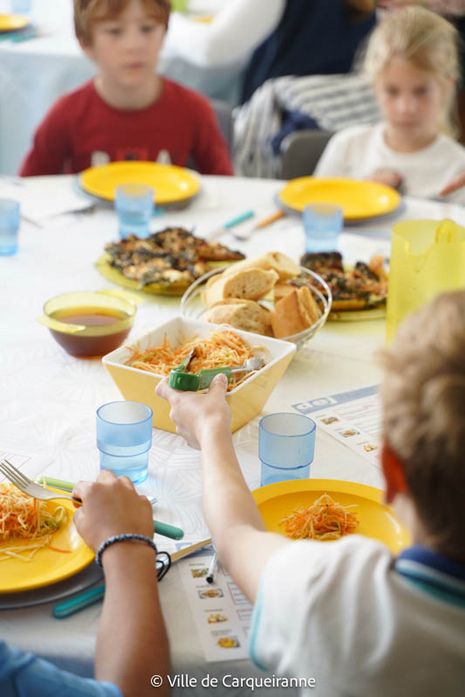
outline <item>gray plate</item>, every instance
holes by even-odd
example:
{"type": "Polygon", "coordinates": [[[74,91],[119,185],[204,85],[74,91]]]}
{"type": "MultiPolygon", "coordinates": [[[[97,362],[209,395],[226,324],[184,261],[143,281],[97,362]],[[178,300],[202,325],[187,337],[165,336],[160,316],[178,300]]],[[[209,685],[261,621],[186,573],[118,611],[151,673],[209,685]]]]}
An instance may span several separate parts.
{"type": "Polygon", "coordinates": [[[99,582],[103,579],[103,571],[94,562],[82,571],[70,578],[52,585],[29,591],[14,593],[0,594],[0,610],[10,610],[35,606],[61,600],[80,592],[99,582]]]}

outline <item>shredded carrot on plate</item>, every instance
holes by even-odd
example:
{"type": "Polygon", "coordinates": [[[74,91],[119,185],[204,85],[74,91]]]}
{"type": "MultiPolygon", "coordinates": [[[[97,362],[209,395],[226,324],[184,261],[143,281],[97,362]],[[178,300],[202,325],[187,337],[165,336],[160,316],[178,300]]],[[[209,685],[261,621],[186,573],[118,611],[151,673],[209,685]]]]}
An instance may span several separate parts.
{"type": "Polygon", "coordinates": [[[12,485],[0,484],[0,561],[15,558],[25,561],[30,561],[39,549],[49,546],[53,535],[67,520],[67,512],[63,506],[56,506],[53,510],[49,510],[46,502],[35,499],[25,494],[12,485]]]}
{"type": "Polygon", "coordinates": [[[313,539],[321,541],[338,539],[343,536],[355,532],[359,524],[356,514],[349,510],[355,506],[345,506],[337,502],[329,494],[325,493],[307,507],[300,507],[282,519],[280,523],[283,527],[286,535],[292,539],[313,539]]]}

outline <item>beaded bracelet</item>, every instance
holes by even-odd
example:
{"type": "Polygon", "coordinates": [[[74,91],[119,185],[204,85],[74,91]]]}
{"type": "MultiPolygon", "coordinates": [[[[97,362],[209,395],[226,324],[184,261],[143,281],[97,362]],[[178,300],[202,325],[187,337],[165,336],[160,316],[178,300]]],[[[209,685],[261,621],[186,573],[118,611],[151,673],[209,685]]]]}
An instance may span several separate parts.
{"type": "Polygon", "coordinates": [[[152,548],[157,555],[157,548],[154,542],[150,537],[140,534],[130,533],[132,534],[121,534],[109,537],[101,543],[96,553],[96,563],[102,568],[102,556],[107,548],[116,543],[131,541],[143,542],[152,548]]]}

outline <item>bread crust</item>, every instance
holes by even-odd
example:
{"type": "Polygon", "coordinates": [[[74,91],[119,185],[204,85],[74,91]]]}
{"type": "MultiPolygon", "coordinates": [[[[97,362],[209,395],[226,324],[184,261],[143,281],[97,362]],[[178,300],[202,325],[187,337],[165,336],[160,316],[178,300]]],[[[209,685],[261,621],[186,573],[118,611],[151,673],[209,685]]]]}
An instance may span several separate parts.
{"type": "Polygon", "coordinates": [[[203,316],[206,321],[219,324],[228,324],[237,329],[241,329],[245,331],[250,331],[265,335],[271,335],[271,312],[267,310],[255,301],[244,299],[227,299],[209,309],[203,316]]]}
{"type": "Polygon", "coordinates": [[[264,270],[272,270],[277,273],[280,282],[284,282],[293,278],[299,275],[301,271],[300,266],[289,257],[281,252],[269,252],[260,257],[243,260],[226,269],[225,274],[230,275],[236,271],[243,270],[250,268],[260,268],[264,270]]]}
{"type": "Polygon", "coordinates": [[[318,320],[321,314],[318,306],[311,292],[307,286],[303,286],[298,290],[297,295],[300,316],[306,324],[308,326],[310,326],[318,320]]]}
{"type": "Polygon", "coordinates": [[[321,309],[310,288],[305,284],[298,283],[302,269],[285,255],[278,252],[270,252],[258,258],[245,260],[234,265],[208,280],[202,292],[203,300],[208,309],[202,317],[211,323],[228,324],[236,328],[281,338],[287,338],[306,330],[317,322],[321,315],[321,309]],[[274,308],[270,311],[258,303],[260,299],[273,301],[272,297],[265,298],[272,289],[274,293],[274,308]]]}
{"type": "Polygon", "coordinates": [[[252,267],[229,274],[224,273],[217,277],[214,277],[208,281],[203,293],[204,300],[207,306],[211,307],[218,303],[230,298],[257,300],[266,295],[273,287],[278,279],[278,275],[275,271],[252,267]]]}
{"type": "Polygon", "coordinates": [[[307,294],[312,295],[307,287],[293,289],[276,303],[274,312],[272,316],[271,322],[273,333],[276,338],[285,338],[301,332],[314,324],[321,314],[319,309],[314,299],[310,302],[307,294]]]}

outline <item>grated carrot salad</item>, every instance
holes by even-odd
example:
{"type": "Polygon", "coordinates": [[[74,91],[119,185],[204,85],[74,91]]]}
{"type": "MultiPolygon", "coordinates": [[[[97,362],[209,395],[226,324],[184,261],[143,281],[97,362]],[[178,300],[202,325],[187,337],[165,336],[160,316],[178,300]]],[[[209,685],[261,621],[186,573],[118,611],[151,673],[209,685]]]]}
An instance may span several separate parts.
{"type": "MultiPolygon", "coordinates": [[[[66,509],[62,506],[58,506],[51,512],[44,501],[40,501],[25,494],[13,485],[0,484],[0,561],[15,558],[25,561],[30,561],[40,548],[49,546],[53,535],[67,519],[66,509]]],[[[54,548],[57,551],[67,551],[54,548]]]]}
{"type": "MultiPolygon", "coordinates": [[[[132,354],[125,365],[155,373],[159,375],[168,376],[171,370],[179,366],[189,355],[194,348],[194,351],[186,372],[198,374],[201,370],[227,366],[238,367],[243,365],[247,359],[253,357],[264,350],[257,347],[253,347],[235,332],[228,330],[213,332],[209,338],[192,337],[175,348],[172,348],[166,334],[161,345],[143,350],[137,345],[130,347],[132,354]]],[[[249,375],[240,373],[237,378],[234,374],[227,389],[233,389],[249,375]]]]}
{"type": "Polygon", "coordinates": [[[354,533],[360,523],[356,514],[348,510],[354,506],[344,506],[333,499],[329,494],[325,493],[316,500],[308,507],[301,507],[284,517],[280,523],[284,528],[285,535],[293,539],[313,539],[321,541],[338,539],[345,535],[354,533]]]}

